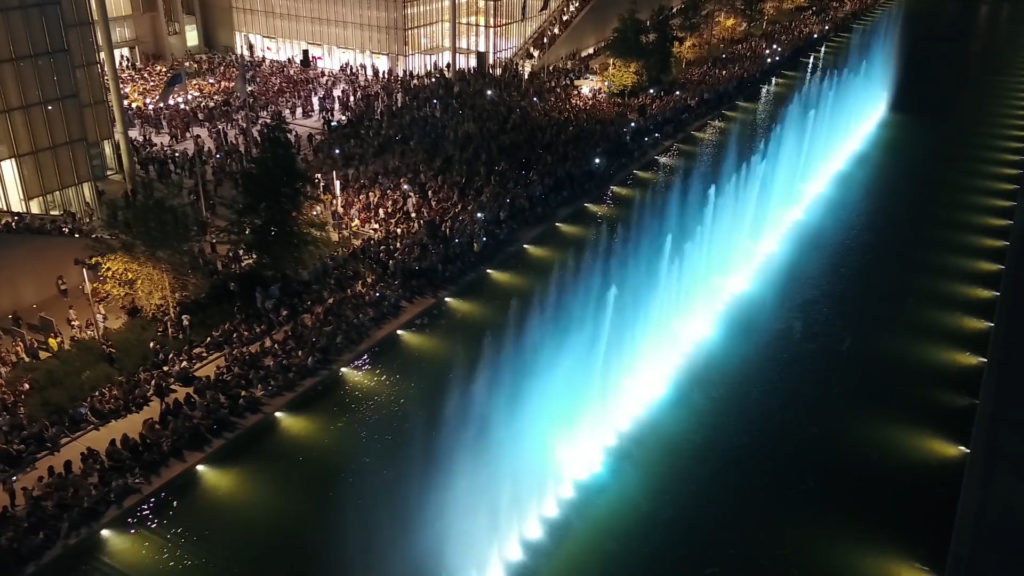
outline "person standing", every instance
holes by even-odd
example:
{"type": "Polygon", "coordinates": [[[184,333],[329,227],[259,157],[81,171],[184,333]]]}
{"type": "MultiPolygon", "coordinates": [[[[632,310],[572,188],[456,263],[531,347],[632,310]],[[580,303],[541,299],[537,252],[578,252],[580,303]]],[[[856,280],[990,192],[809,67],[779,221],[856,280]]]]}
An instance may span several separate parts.
{"type": "Polygon", "coordinates": [[[68,284],[64,279],[62,275],[58,275],[56,279],[56,287],[59,293],[64,300],[67,301],[69,300],[69,295],[68,284]]]}
{"type": "Polygon", "coordinates": [[[17,508],[17,492],[15,489],[12,479],[8,478],[3,481],[3,490],[6,494],[9,500],[10,505],[10,509],[13,510],[17,508]]]}

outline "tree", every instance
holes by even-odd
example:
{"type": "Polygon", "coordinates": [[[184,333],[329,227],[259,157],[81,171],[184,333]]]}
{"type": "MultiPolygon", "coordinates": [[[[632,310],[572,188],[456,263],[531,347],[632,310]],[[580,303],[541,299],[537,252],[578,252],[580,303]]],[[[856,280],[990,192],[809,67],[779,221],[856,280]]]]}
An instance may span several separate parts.
{"type": "Polygon", "coordinates": [[[635,91],[644,85],[644,69],[640,62],[632,60],[612,59],[609,63],[608,67],[603,76],[603,80],[607,83],[609,93],[621,95],[626,95],[635,91]]]}
{"type": "Polygon", "coordinates": [[[638,61],[642,60],[647,56],[644,38],[646,31],[645,23],[640,19],[636,5],[634,0],[624,14],[620,15],[609,39],[607,47],[608,54],[613,58],[638,61]]]}
{"type": "Polygon", "coordinates": [[[650,81],[655,82],[662,79],[671,72],[673,55],[672,51],[676,38],[672,24],[672,12],[666,5],[659,5],[652,12],[646,24],[646,32],[644,38],[646,56],[645,63],[646,76],[650,81]]]}
{"type": "Polygon", "coordinates": [[[690,35],[684,42],[676,42],[673,47],[673,54],[676,64],[680,70],[684,69],[687,64],[699,58],[703,55],[703,48],[699,39],[695,36],[690,35]]]}
{"type": "Polygon", "coordinates": [[[90,262],[97,267],[99,274],[103,280],[102,289],[110,295],[123,301],[134,299],[146,316],[154,317],[174,313],[181,299],[192,292],[194,288],[192,277],[175,275],[166,264],[140,255],[118,251],[93,257],[90,262]]]}
{"type": "Polygon", "coordinates": [[[703,20],[703,7],[700,0],[684,0],[677,10],[676,15],[677,27],[679,31],[687,34],[691,34],[700,30],[703,20]]]}
{"type": "Polygon", "coordinates": [[[198,221],[179,198],[154,191],[152,183],[144,183],[139,189],[135,197],[125,202],[115,199],[107,204],[105,226],[113,235],[93,239],[93,248],[99,255],[90,260],[97,267],[101,282],[101,290],[123,301],[134,298],[147,316],[154,316],[172,313],[181,299],[198,294],[205,284],[205,279],[196,249],[201,239],[198,221]]]}
{"type": "Polygon", "coordinates": [[[323,253],[327,245],[326,223],[312,215],[308,209],[313,196],[307,193],[308,176],[301,165],[282,116],[278,114],[260,129],[260,147],[241,177],[241,188],[231,227],[235,236],[244,248],[255,256],[256,267],[264,271],[275,272],[305,268],[323,253]]]}
{"type": "Polygon", "coordinates": [[[114,199],[107,204],[105,223],[106,228],[114,233],[115,238],[97,239],[99,251],[121,250],[126,252],[144,254],[167,264],[173,273],[190,274],[194,264],[193,249],[201,239],[199,222],[182,200],[163,191],[156,193],[151,182],[145,181],[132,201],[124,203],[114,199]]]}

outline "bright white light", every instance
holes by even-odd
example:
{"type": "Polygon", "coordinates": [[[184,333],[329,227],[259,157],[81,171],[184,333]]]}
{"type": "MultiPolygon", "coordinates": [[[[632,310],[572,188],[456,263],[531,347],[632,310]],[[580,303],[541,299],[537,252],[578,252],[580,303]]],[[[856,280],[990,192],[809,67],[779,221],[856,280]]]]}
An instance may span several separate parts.
{"type": "Polygon", "coordinates": [[[197,464],[195,467],[196,470],[200,472],[204,471],[206,468],[207,467],[203,464],[197,464]]]}
{"type": "Polygon", "coordinates": [[[600,164],[601,161],[600,158],[594,158],[594,164],[600,164]]]}
{"type": "Polygon", "coordinates": [[[105,538],[109,537],[112,533],[111,529],[104,528],[100,530],[100,535],[105,538]]]}
{"type": "Polygon", "coordinates": [[[966,453],[970,453],[970,449],[964,446],[961,445],[956,448],[961,452],[966,453]]]}
{"type": "Polygon", "coordinates": [[[275,411],[274,414],[275,417],[280,418],[285,416],[285,413],[281,411],[275,411]]]}

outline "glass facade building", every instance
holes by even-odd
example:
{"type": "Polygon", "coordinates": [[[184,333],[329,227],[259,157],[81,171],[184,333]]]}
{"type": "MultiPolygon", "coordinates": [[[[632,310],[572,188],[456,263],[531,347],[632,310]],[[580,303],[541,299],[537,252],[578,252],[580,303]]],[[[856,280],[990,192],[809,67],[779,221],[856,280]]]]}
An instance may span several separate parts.
{"type": "Polygon", "coordinates": [[[299,59],[305,49],[318,66],[335,69],[345,63],[375,65],[382,69],[421,71],[453,62],[457,67],[473,67],[484,62],[491,64],[510,57],[562,2],[553,0],[546,7],[541,0],[231,0],[236,52],[275,59],[299,59]]]}
{"type": "Polygon", "coordinates": [[[89,0],[4,0],[0,5],[0,211],[58,214],[68,209],[83,214],[86,201],[97,207],[94,181],[105,178],[109,167],[115,166],[113,137],[105,84],[99,67],[95,35],[89,0]]]}

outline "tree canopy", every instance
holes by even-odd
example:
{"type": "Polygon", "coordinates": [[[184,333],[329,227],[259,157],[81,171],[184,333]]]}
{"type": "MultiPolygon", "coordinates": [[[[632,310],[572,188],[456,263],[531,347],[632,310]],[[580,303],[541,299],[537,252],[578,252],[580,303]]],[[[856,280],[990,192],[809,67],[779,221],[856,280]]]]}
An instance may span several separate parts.
{"type": "MultiPolygon", "coordinates": [[[[610,74],[621,77],[624,71],[634,76],[632,63],[636,63],[643,67],[643,74],[635,78],[641,81],[658,82],[671,72],[673,55],[672,51],[675,41],[671,9],[662,4],[653,10],[647,20],[641,19],[635,3],[631,3],[630,7],[620,16],[609,40],[607,49],[610,56],[619,63],[611,65],[610,74]]],[[[618,91],[622,93],[631,91],[632,86],[628,89],[618,91]]]]}
{"type": "Polygon", "coordinates": [[[146,316],[154,317],[174,313],[180,301],[194,290],[196,280],[191,276],[175,275],[166,264],[139,254],[116,251],[91,258],[91,262],[99,268],[99,274],[103,280],[102,289],[112,296],[126,302],[133,298],[146,316]]]}
{"type": "Polygon", "coordinates": [[[278,115],[259,130],[260,146],[243,173],[231,228],[243,247],[254,255],[256,267],[264,271],[279,272],[306,267],[323,252],[327,242],[326,223],[309,212],[309,204],[313,197],[307,193],[308,176],[302,167],[287,130],[283,117],[278,115]]]}

